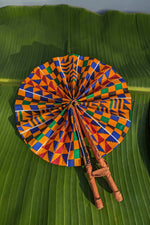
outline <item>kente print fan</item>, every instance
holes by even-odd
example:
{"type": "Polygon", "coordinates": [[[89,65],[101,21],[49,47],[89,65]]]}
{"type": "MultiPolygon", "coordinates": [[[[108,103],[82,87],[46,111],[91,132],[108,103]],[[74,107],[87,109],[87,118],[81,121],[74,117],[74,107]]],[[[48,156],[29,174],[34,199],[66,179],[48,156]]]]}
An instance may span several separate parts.
{"type": "Polygon", "coordinates": [[[112,178],[107,164],[103,157],[114,149],[124,138],[129,128],[131,121],[131,112],[132,100],[125,81],[111,66],[104,64],[96,58],[72,54],[61,57],[55,57],[42,65],[36,67],[20,86],[15,104],[16,121],[18,130],[28,147],[37,155],[48,162],[53,164],[70,167],[85,165],[93,193],[96,207],[100,210],[103,206],[95,181],[95,177],[106,176],[115,198],[118,202],[122,200],[122,196],[112,178]],[[97,161],[101,168],[93,172],[88,149],[85,143],[85,138],[87,139],[97,161]]]}

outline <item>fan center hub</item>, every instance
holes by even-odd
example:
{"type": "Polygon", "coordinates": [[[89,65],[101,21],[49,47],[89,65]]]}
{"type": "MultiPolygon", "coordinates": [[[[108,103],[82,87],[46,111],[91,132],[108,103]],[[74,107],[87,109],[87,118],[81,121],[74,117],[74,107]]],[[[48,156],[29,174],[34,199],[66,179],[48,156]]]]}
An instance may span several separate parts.
{"type": "Polygon", "coordinates": [[[74,107],[77,103],[76,100],[77,99],[73,99],[71,103],[74,107]]]}

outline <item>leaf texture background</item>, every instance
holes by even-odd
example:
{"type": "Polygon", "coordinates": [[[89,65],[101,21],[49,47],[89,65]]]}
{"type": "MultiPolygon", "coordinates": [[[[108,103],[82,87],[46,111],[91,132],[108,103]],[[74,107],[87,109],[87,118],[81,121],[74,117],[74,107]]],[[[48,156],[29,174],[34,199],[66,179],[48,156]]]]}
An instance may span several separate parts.
{"type": "Polygon", "coordinates": [[[115,11],[109,11],[102,15],[90,12],[84,9],[72,7],[65,5],[57,5],[59,6],[25,7],[17,7],[13,6],[5,7],[0,9],[0,50],[1,54],[0,59],[0,114],[0,225],[35,225],[84,225],[103,225],[107,224],[116,225],[145,225],[150,223],[150,216],[148,208],[150,203],[150,197],[149,193],[150,181],[149,177],[150,169],[150,159],[149,155],[150,143],[149,141],[150,137],[148,125],[148,114],[150,98],[150,15],[142,14],[128,14],[115,11]],[[74,53],[86,56],[94,57],[111,66],[124,78],[127,83],[132,96],[133,101],[132,122],[128,133],[122,143],[111,153],[105,157],[109,164],[112,175],[119,188],[123,194],[124,200],[120,203],[116,202],[106,183],[104,178],[98,178],[97,181],[99,192],[104,203],[104,208],[99,212],[94,205],[93,197],[83,168],[68,168],[49,164],[31,152],[21,138],[16,128],[14,110],[14,105],[20,83],[27,77],[34,67],[43,63],[56,56],[62,56],[69,53],[74,53]]]}

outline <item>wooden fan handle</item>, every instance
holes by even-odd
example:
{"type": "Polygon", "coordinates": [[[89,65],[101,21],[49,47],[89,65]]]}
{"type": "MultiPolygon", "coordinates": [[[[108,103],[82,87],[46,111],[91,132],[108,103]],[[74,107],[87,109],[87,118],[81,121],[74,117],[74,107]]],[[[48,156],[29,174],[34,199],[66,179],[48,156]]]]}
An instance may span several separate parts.
{"type": "MultiPolygon", "coordinates": [[[[114,198],[119,202],[123,200],[123,198],[114,181],[111,175],[111,173],[108,173],[106,176],[108,182],[113,192],[114,198]]],[[[106,162],[103,158],[99,158],[98,161],[99,165],[103,168],[104,168],[108,167],[106,162]]]]}
{"type": "Polygon", "coordinates": [[[98,190],[96,184],[94,176],[92,174],[92,168],[91,164],[87,164],[89,165],[86,165],[86,171],[88,175],[89,179],[89,180],[93,194],[94,198],[95,206],[96,204],[97,209],[101,209],[103,208],[103,204],[101,198],[100,198],[98,190]]]}
{"type": "Polygon", "coordinates": [[[83,144],[86,157],[87,162],[85,163],[86,171],[88,175],[89,180],[93,194],[96,207],[98,208],[96,209],[100,209],[103,208],[103,204],[101,199],[100,198],[98,190],[96,184],[94,176],[92,174],[92,167],[89,154],[85,144],[81,129],[80,125],[76,111],[75,107],[74,106],[75,101],[73,101],[72,104],[72,108],[77,125],[78,129],[78,130],[80,134],[82,140],[82,144],[83,144]]]}
{"type": "MultiPolygon", "coordinates": [[[[81,120],[80,115],[78,118],[80,122],[81,126],[88,141],[90,145],[96,159],[101,168],[105,168],[108,167],[106,161],[102,158],[100,156],[91,138],[91,137],[87,131],[86,128],[84,124],[81,120]]],[[[111,178],[111,174],[109,171],[109,173],[105,175],[110,186],[113,192],[114,198],[119,202],[123,200],[123,198],[114,181],[112,177],[111,178]]],[[[97,172],[93,172],[94,175],[97,172]]]]}

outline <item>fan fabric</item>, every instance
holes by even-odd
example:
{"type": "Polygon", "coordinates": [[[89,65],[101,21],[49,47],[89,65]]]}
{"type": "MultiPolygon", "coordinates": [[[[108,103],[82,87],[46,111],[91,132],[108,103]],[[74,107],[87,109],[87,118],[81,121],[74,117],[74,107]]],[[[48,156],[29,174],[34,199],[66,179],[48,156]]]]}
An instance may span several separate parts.
{"type": "Polygon", "coordinates": [[[16,121],[18,130],[28,147],[36,154],[48,162],[59,165],[68,166],[80,166],[83,164],[84,154],[80,140],[80,135],[77,129],[71,103],[74,99],[77,103],[77,110],[92,139],[93,143],[96,147],[101,157],[112,151],[124,138],[129,128],[131,121],[131,112],[132,100],[125,81],[111,66],[104,64],[96,58],[86,57],[74,54],[70,54],[62,57],[54,57],[49,61],[35,68],[28,77],[24,80],[20,86],[15,104],[16,121]]]}

